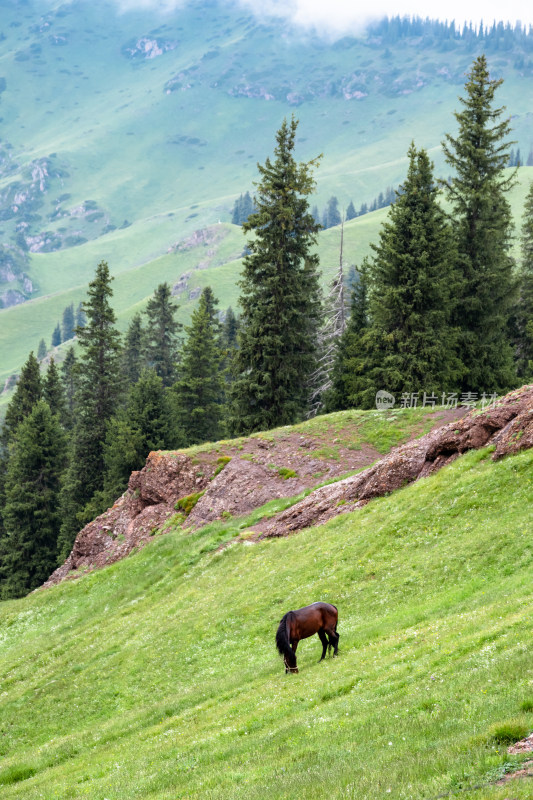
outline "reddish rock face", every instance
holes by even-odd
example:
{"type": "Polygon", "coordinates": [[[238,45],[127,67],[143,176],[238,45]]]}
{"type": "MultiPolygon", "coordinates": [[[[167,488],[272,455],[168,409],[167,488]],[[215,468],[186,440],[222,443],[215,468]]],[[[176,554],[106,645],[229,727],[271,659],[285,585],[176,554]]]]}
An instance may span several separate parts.
{"type": "MultiPolygon", "coordinates": [[[[213,450],[200,461],[183,452],[151,452],[142,470],[132,473],[127,491],[110,509],[86,526],[78,535],[69,559],[51,575],[45,586],[119,560],[144,543],[174,515],[176,500],[206,490],[187,519],[187,526],[197,527],[228,513],[236,516],[245,514],[274,498],[294,496],[305,488],[316,485],[316,469],[327,467],[332,475],[374,462],[377,454],[370,449],[363,457],[367,461],[328,465],[315,457],[312,449],[316,442],[298,437],[293,441],[289,433],[274,443],[251,437],[246,443],[247,450],[243,458],[242,447],[226,443],[233,456],[223,470],[215,476],[218,450],[213,450]],[[276,468],[282,465],[294,468],[294,477],[284,480],[276,468]]],[[[421,437],[396,448],[388,455],[356,475],[315,490],[303,500],[270,520],[258,525],[257,538],[283,536],[306,527],[319,524],[338,514],[353,510],[374,498],[386,494],[434,472],[468,450],[491,444],[495,446],[494,459],[533,446],[533,384],[509,394],[494,407],[481,412],[473,411],[421,437]]]]}
{"type": "Polygon", "coordinates": [[[110,509],[82,529],[76,539],[71,553],[65,563],[54,572],[44,586],[54,585],[74,573],[80,574],[89,569],[101,567],[127,556],[133,549],[146,543],[151,537],[153,531],[160,528],[175,512],[174,505],[178,499],[204,489],[213,473],[215,467],[199,469],[190,457],[180,452],[150,452],[143,470],[132,473],[127,490],[110,509]]]}

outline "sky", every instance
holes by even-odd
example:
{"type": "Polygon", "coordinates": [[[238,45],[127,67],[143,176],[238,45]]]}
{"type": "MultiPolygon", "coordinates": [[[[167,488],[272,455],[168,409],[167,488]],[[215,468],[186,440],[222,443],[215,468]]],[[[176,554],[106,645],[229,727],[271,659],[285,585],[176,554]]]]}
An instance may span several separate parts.
{"type": "MultiPolygon", "coordinates": [[[[248,7],[260,17],[270,14],[290,19],[299,26],[341,34],[360,31],[369,20],[396,15],[416,15],[457,22],[471,21],[477,26],[481,20],[490,24],[494,20],[515,23],[518,19],[524,24],[533,24],[533,3],[529,0],[508,0],[504,3],[499,0],[450,0],[439,2],[424,0],[374,0],[370,3],[361,3],[356,0],[228,0],[248,7]]],[[[185,0],[115,0],[122,10],[143,7],[169,11],[184,4],[185,0]]]]}

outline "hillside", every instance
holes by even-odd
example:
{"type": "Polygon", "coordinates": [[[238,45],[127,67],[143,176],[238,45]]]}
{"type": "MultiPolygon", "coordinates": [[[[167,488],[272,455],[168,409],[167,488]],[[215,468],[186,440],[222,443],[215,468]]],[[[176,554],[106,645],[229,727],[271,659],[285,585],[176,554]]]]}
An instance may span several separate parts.
{"type": "MultiPolygon", "coordinates": [[[[160,280],[174,280],[205,261],[203,252],[174,262],[168,252],[197,231],[229,222],[233,202],[256,179],[256,167],[272,150],[275,132],[284,116],[296,113],[300,120],[298,157],[305,160],[323,153],[314,201],[321,209],[333,193],[344,209],[352,199],[357,207],[404,179],[407,149],[416,131],[416,143],[429,149],[440,175],[445,170],[440,145],[444,132],[453,130],[453,115],[468,67],[479,53],[486,51],[493,76],[505,78],[498,97],[513,119],[513,134],[525,160],[531,147],[529,92],[531,35],[498,28],[482,37],[460,36],[454,28],[434,24],[377,26],[361,34],[331,40],[288,26],[283,19],[259,19],[240,5],[194,0],[163,16],[148,8],[120,13],[117,2],[77,0],[64,4],[50,0],[1,1],[0,62],[0,296],[3,307],[35,302],[33,310],[0,309],[1,381],[19,369],[29,351],[43,336],[47,342],[64,306],[80,300],[99,260],[107,259],[117,279],[118,306],[124,324],[160,280]]],[[[233,232],[213,246],[215,273],[202,277],[232,299],[239,247],[229,246],[233,232]]],[[[376,220],[363,220],[356,230],[353,260],[366,251],[376,220]]]]}
{"type": "Polygon", "coordinates": [[[103,569],[20,600],[1,603],[0,708],[2,722],[0,783],[4,798],[187,798],[431,798],[457,792],[469,800],[529,799],[529,781],[513,780],[512,787],[495,783],[516,771],[529,754],[508,755],[506,737],[519,738],[533,728],[532,676],[529,649],[532,633],[531,541],[532,449],[492,462],[488,448],[467,453],[432,476],[295,536],[220,548],[251,520],[225,520],[185,533],[180,527],[154,539],[136,554],[103,569]],[[274,646],[274,632],[282,613],[318,599],[329,600],[339,606],[340,657],[317,664],[320,648],[315,637],[299,646],[299,676],[286,676],[274,646]]]}
{"type": "MultiPolygon", "coordinates": [[[[117,314],[119,328],[124,332],[134,312],[143,309],[158,283],[169,281],[180,305],[176,318],[187,324],[200,291],[205,285],[211,285],[220,301],[220,308],[224,310],[230,304],[236,310],[239,292],[237,283],[242,267],[240,256],[246,242],[240,227],[225,223],[200,230],[177,244],[169,233],[174,245],[171,252],[159,257],[140,262],[129,268],[123,265],[121,253],[127,246],[123,232],[112,233],[104,250],[101,240],[90,243],[86,261],[82,259],[73,267],[68,251],[38,256],[47,267],[42,272],[48,282],[46,295],[0,311],[0,388],[10,376],[17,372],[32,348],[36,351],[41,336],[49,343],[52,331],[62,314],[64,308],[71,303],[77,304],[86,297],[85,275],[92,279],[96,265],[101,258],[107,258],[114,278],[113,287],[113,305],[117,314]],[[75,288],[64,288],[71,275],[77,275],[75,288]]],[[[359,265],[364,257],[370,253],[370,243],[378,240],[380,226],[388,215],[386,207],[347,222],[344,227],[344,259],[346,265],[359,265]]],[[[340,240],[340,227],[323,230],[319,235],[318,252],[325,286],[338,267],[340,240]]],[[[518,234],[521,228],[524,200],[533,177],[533,167],[521,167],[518,172],[518,180],[510,197],[517,235],[514,244],[514,256],[520,258],[518,234]]],[[[144,241],[142,226],[139,235],[139,247],[144,246],[143,253],[149,253],[150,239],[144,241]]],[[[9,396],[0,394],[0,409],[9,396]]],[[[54,353],[60,360],[64,345],[54,353]]]]}

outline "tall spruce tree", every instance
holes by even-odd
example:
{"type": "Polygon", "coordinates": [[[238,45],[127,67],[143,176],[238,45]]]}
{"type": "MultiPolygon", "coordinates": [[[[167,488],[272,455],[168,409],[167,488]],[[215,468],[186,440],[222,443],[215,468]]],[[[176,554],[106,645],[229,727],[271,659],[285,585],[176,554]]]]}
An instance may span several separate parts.
{"type": "Polygon", "coordinates": [[[242,311],[240,341],[236,362],[237,376],[233,386],[232,427],[235,432],[249,432],[292,423],[301,418],[306,411],[308,378],[313,368],[321,306],[317,272],[318,256],[311,251],[317,240],[318,226],[309,212],[308,196],[314,191],[313,169],[319,159],[297,163],[293,155],[298,122],[293,117],[291,122],[284,121],[276,136],[275,160],[267,159],[264,166],[258,165],[261,180],[257,185],[256,202],[257,210],[243,227],[255,236],[248,243],[250,254],[245,257],[242,277],[240,282],[242,311]]]}
{"type": "Polygon", "coordinates": [[[80,302],[76,310],[76,327],[85,327],[87,320],[86,315],[83,308],[83,304],[84,303],[80,302]]]}
{"type": "Polygon", "coordinates": [[[88,299],[84,304],[84,310],[87,316],[87,326],[77,330],[81,354],[78,378],[78,389],[76,399],[76,423],[72,434],[70,462],[61,496],[62,522],[60,537],[60,558],[64,558],[70,551],[76,534],[89,519],[84,515],[83,510],[93,496],[103,488],[104,465],[103,450],[108,422],[116,411],[122,391],[122,380],[120,366],[121,347],[119,334],[115,327],[115,314],[110,304],[112,279],[107,262],[99,262],[94,280],[89,284],[88,299]]]}
{"type": "Polygon", "coordinates": [[[56,347],[60,345],[61,343],[61,330],[60,325],[58,322],[52,334],[51,343],[52,347],[56,347]]]}
{"type": "Polygon", "coordinates": [[[62,341],[65,342],[73,338],[75,334],[75,319],[73,302],[64,309],[62,320],[62,341]]]}
{"type": "Polygon", "coordinates": [[[147,323],[145,343],[146,347],[147,365],[155,371],[162,379],[165,387],[171,386],[175,379],[178,356],[178,334],[182,327],[174,318],[179,305],[172,299],[171,290],[167,282],[158,286],[152,298],[148,301],[146,309],[147,323]]]}
{"type": "Polygon", "coordinates": [[[6,476],[4,517],[5,533],[0,542],[0,574],[2,598],[21,597],[44,582],[56,566],[58,533],[60,520],[59,497],[61,475],[64,469],[66,448],[64,435],[58,420],[45,401],[40,400],[20,424],[13,445],[6,476]]]}
{"type": "Polygon", "coordinates": [[[348,221],[355,218],[357,215],[357,213],[354,206],[353,201],[350,201],[350,202],[346,209],[346,220],[348,221]]]}
{"type": "Polygon", "coordinates": [[[128,328],[125,338],[123,357],[123,368],[126,380],[129,385],[135,384],[139,379],[142,371],[146,364],[145,351],[145,337],[140,313],[135,313],[128,328]]]}
{"type": "Polygon", "coordinates": [[[64,422],[64,427],[69,431],[73,429],[75,418],[75,399],[78,382],[78,364],[73,345],[68,349],[60,369],[62,386],[63,388],[65,405],[64,422]]]}
{"type": "Polygon", "coordinates": [[[51,357],[43,382],[43,397],[53,414],[57,415],[61,424],[65,427],[66,419],[66,407],[64,390],[61,381],[60,374],[53,357],[51,357]]]}
{"type": "MultiPolygon", "coordinates": [[[[226,311],[222,327],[220,339],[222,350],[222,357],[221,368],[225,385],[225,401],[226,401],[229,394],[229,389],[234,380],[234,375],[235,357],[238,346],[238,332],[240,328],[240,324],[239,320],[235,315],[231,306],[229,306],[226,311]]],[[[225,402],[225,415],[227,418],[228,412],[228,404],[225,402]]]]}
{"type": "Polygon", "coordinates": [[[131,472],[142,468],[150,451],[173,448],[184,444],[173,418],[171,402],[160,378],[153,370],[144,369],[135,384],[130,387],[125,408],[119,410],[109,423],[104,448],[105,474],[101,505],[109,506],[125,491],[131,472]]]}
{"type": "Polygon", "coordinates": [[[237,338],[239,327],[239,321],[234,312],[231,306],[229,306],[226,311],[224,322],[222,328],[222,339],[224,348],[231,351],[237,348],[238,343],[237,338]]]}
{"type": "Polygon", "coordinates": [[[39,364],[32,350],[23,367],[14,393],[7,407],[1,437],[2,452],[5,452],[10,442],[14,437],[15,431],[22,420],[30,414],[34,406],[42,397],[43,388],[39,364]]]}
{"type": "Polygon", "coordinates": [[[213,296],[211,290],[204,289],[197,306],[193,312],[190,326],[186,327],[187,337],[183,347],[183,353],[179,379],[173,388],[176,399],[176,415],[188,445],[219,439],[224,434],[223,423],[224,383],[222,375],[223,352],[221,348],[218,322],[213,314],[213,296]]]}
{"type": "Polygon", "coordinates": [[[20,424],[31,412],[36,404],[42,397],[42,382],[39,364],[32,350],[23,367],[14,393],[8,405],[0,434],[0,539],[4,534],[3,521],[3,510],[5,502],[4,489],[10,454],[10,449],[15,438],[17,430],[20,424]]]}
{"type": "Polygon", "coordinates": [[[41,338],[40,342],[38,347],[37,358],[39,362],[43,360],[46,356],[47,355],[47,351],[46,344],[44,338],[41,338]]]}
{"type": "Polygon", "coordinates": [[[533,380],[533,183],[531,183],[526,199],[524,210],[521,238],[521,251],[522,257],[519,278],[519,295],[516,313],[517,338],[516,345],[517,369],[518,375],[521,381],[525,382],[533,380]]]}
{"type": "Polygon", "coordinates": [[[446,135],[443,147],[446,159],[456,174],[443,184],[452,207],[460,268],[465,281],[455,318],[461,327],[461,357],[466,369],[462,388],[474,391],[504,391],[516,382],[509,333],[509,317],[515,294],[513,274],[513,260],[510,253],[512,226],[511,210],[506,195],[514,183],[514,175],[506,176],[503,169],[508,165],[510,121],[502,118],[504,107],[494,108],[494,96],[502,80],[491,80],[485,56],[481,55],[474,62],[465,85],[465,97],[460,98],[464,110],[454,113],[459,127],[457,136],[446,135]]]}
{"type": "Polygon", "coordinates": [[[347,338],[343,345],[343,357],[354,372],[352,379],[346,378],[347,366],[336,369],[336,405],[342,407],[344,403],[339,398],[343,379],[352,402],[368,407],[373,405],[376,392],[381,389],[396,393],[425,391],[428,395],[456,388],[462,374],[462,366],[457,356],[457,333],[452,324],[455,299],[461,284],[456,264],[457,260],[452,230],[438,204],[431,163],[425,150],[417,150],[413,143],[408,151],[409,163],[407,178],[390,210],[388,220],[382,227],[369,269],[371,284],[369,303],[370,327],[361,337],[362,319],[357,319],[357,308],[352,313],[353,321],[347,338]]]}
{"type": "Polygon", "coordinates": [[[323,228],[328,228],[342,224],[341,223],[341,215],[338,208],[338,200],[336,196],[332,196],[329,200],[326,208],[324,212],[323,223],[323,228]]]}

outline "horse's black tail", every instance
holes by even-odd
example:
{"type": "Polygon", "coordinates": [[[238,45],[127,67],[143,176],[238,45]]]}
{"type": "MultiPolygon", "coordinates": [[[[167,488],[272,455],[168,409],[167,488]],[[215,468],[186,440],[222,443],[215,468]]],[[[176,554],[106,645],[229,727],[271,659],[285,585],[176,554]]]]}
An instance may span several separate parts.
{"type": "MultiPolygon", "coordinates": [[[[330,653],[332,648],[333,644],[330,638],[328,636],[328,654],[330,653]]],[[[336,621],[335,624],[334,632],[337,633],[338,616],[336,621]]],[[[337,607],[332,604],[333,608],[338,612],[338,611],[337,607]]]]}
{"type": "Polygon", "coordinates": [[[296,669],[296,657],[290,646],[290,642],[289,627],[291,619],[291,616],[293,612],[289,611],[282,618],[278,627],[276,635],[276,645],[280,654],[284,659],[286,666],[291,670],[296,669]]]}

